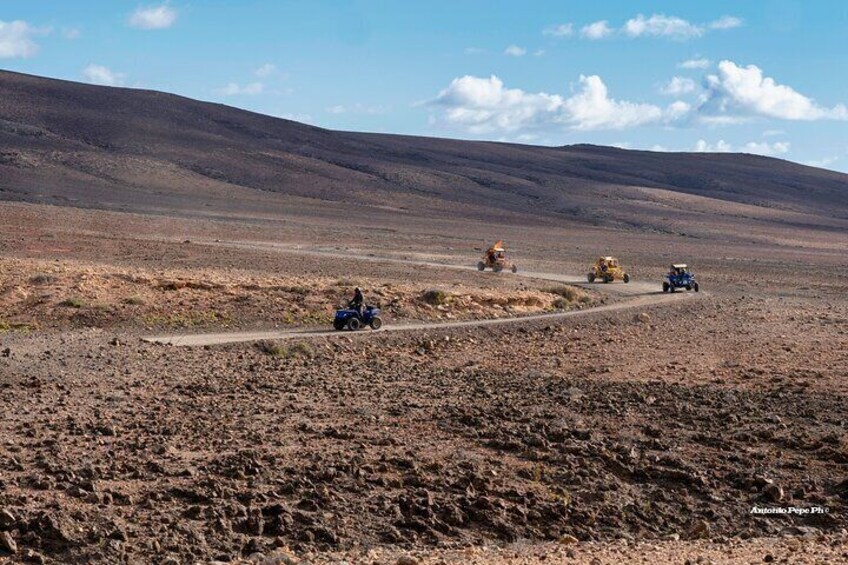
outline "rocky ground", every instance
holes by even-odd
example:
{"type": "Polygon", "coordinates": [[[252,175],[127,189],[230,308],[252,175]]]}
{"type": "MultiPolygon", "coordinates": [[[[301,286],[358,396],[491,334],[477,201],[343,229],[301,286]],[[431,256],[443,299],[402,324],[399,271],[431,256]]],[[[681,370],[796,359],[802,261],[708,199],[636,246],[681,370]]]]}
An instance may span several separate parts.
{"type": "MultiPolygon", "coordinates": [[[[142,343],[144,329],[120,317],[51,325],[49,309],[33,315],[39,323],[27,331],[11,328],[0,339],[0,561],[60,563],[201,563],[245,560],[285,563],[422,563],[661,562],[837,562],[845,557],[848,499],[847,385],[848,367],[848,301],[830,252],[758,249],[756,263],[726,246],[704,255],[699,273],[708,291],[698,298],[640,310],[600,313],[563,321],[405,333],[359,334],[287,342],[274,350],[251,343],[207,348],[178,348],[142,343]],[[752,508],[796,508],[807,514],[755,514],[752,508]]],[[[157,281],[254,279],[260,287],[285,272],[286,284],[308,275],[323,292],[342,276],[371,277],[383,272],[410,297],[447,280],[473,294],[478,275],[376,262],[353,267],[321,255],[225,248],[211,254],[207,246],[151,240],[139,229],[134,240],[105,239],[99,253],[95,235],[80,235],[79,245],[60,253],[4,234],[4,288],[16,288],[41,272],[78,285],[81,268],[99,283],[114,281],[114,301],[143,287],[169,297],[168,309],[194,309],[201,295],[222,301],[220,288],[156,289],[157,281]],[[125,272],[149,278],[136,283],[112,275],[125,272]]],[[[628,254],[646,277],[667,261],[660,237],[654,254],[628,254]]],[[[545,294],[523,280],[485,277],[515,296],[545,294]]],[[[411,252],[388,239],[369,242],[386,257],[411,252]]],[[[555,268],[549,255],[527,253],[527,268],[555,268]]],[[[569,252],[560,268],[573,272],[586,253],[569,252]]],[[[521,243],[528,250],[542,247],[545,234],[521,243]]],[[[221,238],[217,224],[192,237],[221,238]]],[[[250,323],[266,323],[256,309],[244,308],[250,323]]],[[[47,303],[53,305],[71,287],[61,287],[47,303]]]]}

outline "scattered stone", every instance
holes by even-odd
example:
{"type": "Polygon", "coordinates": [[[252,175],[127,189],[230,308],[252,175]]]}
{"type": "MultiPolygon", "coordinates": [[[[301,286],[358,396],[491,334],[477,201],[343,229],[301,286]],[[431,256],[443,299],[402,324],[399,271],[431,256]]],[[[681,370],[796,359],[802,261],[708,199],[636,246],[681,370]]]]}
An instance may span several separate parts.
{"type": "Polygon", "coordinates": [[[419,561],[413,557],[408,555],[400,556],[396,562],[396,565],[418,565],[419,561]]]}
{"type": "Polygon", "coordinates": [[[7,509],[2,509],[4,510],[0,510],[0,529],[6,530],[9,529],[15,525],[17,521],[15,516],[7,509]]]}
{"type": "Polygon", "coordinates": [[[638,323],[646,323],[650,322],[651,318],[649,314],[645,312],[641,312],[635,316],[635,321],[638,323]]]}
{"type": "Polygon", "coordinates": [[[779,502],[783,500],[784,496],[784,492],[782,488],[778,484],[772,483],[767,485],[763,491],[767,498],[773,502],[779,502]]]}
{"type": "Polygon", "coordinates": [[[710,527],[709,523],[704,520],[697,520],[689,530],[686,537],[693,538],[704,538],[709,537],[710,531],[710,527]]]}
{"type": "Polygon", "coordinates": [[[0,549],[1,549],[8,553],[15,554],[17,553],[17,545],[11,535],[7,532],[2,532],[0,535],[0,549]]]}
{"type": "Polygon", "coordinates": [[[578,538],[572,535],[566,534],[559,538],[559,543],[565,545],[569,545],[574,544],[579,542],[578,538]]]}

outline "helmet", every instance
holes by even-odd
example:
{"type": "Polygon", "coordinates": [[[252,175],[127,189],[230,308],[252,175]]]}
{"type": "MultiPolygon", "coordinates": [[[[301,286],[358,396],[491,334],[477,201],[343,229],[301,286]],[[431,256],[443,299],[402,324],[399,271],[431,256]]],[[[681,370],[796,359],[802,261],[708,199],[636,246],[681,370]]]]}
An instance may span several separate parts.
{"type": "Polygon", "coordinates": [[[356,291],[361,291],[361,288],[360,287],[356,287],[355,290],[356,291]]]}

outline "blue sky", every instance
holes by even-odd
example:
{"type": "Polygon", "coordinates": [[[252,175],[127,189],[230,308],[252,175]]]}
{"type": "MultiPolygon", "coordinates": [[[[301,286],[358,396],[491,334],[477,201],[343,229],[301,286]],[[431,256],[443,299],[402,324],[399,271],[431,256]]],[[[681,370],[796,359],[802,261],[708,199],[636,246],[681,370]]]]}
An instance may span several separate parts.
{"type": "Polygon", "coordinates": [[[656,150],[743,151],[770,155],[848,172],[848,2],[841,0],[770,0],[690,2],[587,1],[399,1],[171,0],[167,2],[6,0],[0,3],[0,68],[40,75],[109,85],[157,89],[337,129],[511,141],[549,145],[595,143],[656,150]]]}

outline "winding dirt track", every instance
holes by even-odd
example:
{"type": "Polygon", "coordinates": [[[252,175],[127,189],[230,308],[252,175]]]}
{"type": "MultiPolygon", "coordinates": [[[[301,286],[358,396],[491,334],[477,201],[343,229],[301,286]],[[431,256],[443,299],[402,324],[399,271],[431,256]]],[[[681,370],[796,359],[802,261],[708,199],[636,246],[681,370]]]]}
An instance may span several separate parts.
{"type": "MultiPolygon", "coordinates": [[[[586,309],[495,319],[386,325],[378,331],[364,331],[358,335],[375,335],[384,333],[406,331],[420,331],[455,328],[480,327],[584,316],[592,314],[651,306],[670,301],[694,298],[696,294],[682,292],[667,294],[657,290],[658,285],[654,283],[633,281],[628,284],[619,283],[607,284],[588,284],[582,276],[535,272],[520,272],[514,275],[508,273],[501,276],[515,276],[559,282],[576,286],[591,287],[607,293],[632,297],[625,301],[586,309]]],[[[347,332],[308,329],[288,330],[254,331],[150,336],[142,339],[147,342],[178,346],[202,346],[265,340],[297,339],[351,335],[347,332]]],[[[359,260],[409,264],[421,266],[468,270],[476,270],[472,267],[406,259],[378,257],[369,255],[353,255],[321,250],[311,250],[256,243],[232,243],[208,242],[212,245],[224,245],[236,247],[272,247],[275,251],[352,258],[359,260]]]]}

